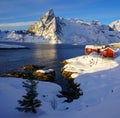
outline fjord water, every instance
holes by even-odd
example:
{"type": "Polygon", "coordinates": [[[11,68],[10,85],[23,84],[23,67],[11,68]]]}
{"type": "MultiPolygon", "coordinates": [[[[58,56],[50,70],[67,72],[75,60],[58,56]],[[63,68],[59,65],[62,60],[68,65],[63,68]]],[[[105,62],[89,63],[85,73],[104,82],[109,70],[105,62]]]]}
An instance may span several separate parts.
{"type": "Polygon", "coordinates": [[[63,65],[60,64],[61,61],[78,56],[83,55],[84,53],[84,46],[78,45],[74,45],[62,44],[58,45],[44,44],[24,43],[19,43],[7,42],[7,44],[15,44],[27,46],[30,49],[16,49],[4,50],[0,50],[0,73],[16,70],[20,69],[22,66],[30,64],[41,66],[45,66],[45,69],[55,69],[56,73],[57,73],[56,80],[55,80],[57,84],[61,83],[61,78],[60,70],[63,65]]]}

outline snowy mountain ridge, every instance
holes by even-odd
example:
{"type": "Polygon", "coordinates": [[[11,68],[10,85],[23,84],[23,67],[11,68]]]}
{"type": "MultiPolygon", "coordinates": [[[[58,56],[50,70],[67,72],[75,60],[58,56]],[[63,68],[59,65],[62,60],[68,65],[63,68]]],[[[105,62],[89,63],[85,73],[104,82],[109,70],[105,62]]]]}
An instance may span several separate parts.
{"type": "Polygon", "coordinates": [[[112,22],[109,26],[115,30],[120,32],[120,20],[119,20],[112,22]]]}
{"type": "MultiPolygon", "coordinates": [[[[120,34],[119,30],[115,28],[111,25],[104,25],[100,22],[98,21],[84,22],[84,21],[80,19],[76,19],[72,18],[70,19],[66,19],[58,17],[56,17],[53,10],[51,8],[49,11],[44,14],[41,18],[29,27],[28,31],[25,32],[27,33],[18,33],[14,31],[2,34],[0,32],[1,36],[0,39],[10,39],[29,42],[34,42],[47,43],[60,44],[58,43],[76,44],[104,44],[116,42],[120,42],[120,34]]],[[[120,26],[117,21],[114,23],[118,26],[116,27],[120,27],[120,26]]]]}

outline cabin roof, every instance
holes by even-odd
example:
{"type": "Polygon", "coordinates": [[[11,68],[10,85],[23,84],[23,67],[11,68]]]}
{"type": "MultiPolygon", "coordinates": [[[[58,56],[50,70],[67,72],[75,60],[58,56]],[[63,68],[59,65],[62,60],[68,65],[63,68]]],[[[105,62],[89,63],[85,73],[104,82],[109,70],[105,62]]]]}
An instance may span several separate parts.
{"type": "Polygon", "coordinates": [[[105,45],[86,45],[85,48],[90,48],[94,49],[105,48],[105,45]]]}
{"type": "Polygon", "coordinates": [[[110,47],[106,47],[104,50],[109,49],[113,51],[114,52],[116,51],[114,49],[110,47]]]}

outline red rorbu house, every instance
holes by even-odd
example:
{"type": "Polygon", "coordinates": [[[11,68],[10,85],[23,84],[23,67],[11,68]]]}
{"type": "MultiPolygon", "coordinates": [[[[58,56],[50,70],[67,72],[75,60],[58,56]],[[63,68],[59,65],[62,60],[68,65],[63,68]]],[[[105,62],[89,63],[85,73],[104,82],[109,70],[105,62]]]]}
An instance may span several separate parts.
{"type": "Polygon", "coordinates": [[[85,53],[88,54],[93,53],[91,52],[96,52],[102,56],[107,57],[114,57],[115,52],[112,48],[108,47],[105,47],[105,45],[99,45],[101,46],[97,45],[86,45],[85,49],[85,53]]]}
{"type": "Polygon", "coordinates": [[[112,48],[108,47],[106,47],[101,53],[102,56],[107,57],[114,57],[115,53],[115,52],[112,48]]]}

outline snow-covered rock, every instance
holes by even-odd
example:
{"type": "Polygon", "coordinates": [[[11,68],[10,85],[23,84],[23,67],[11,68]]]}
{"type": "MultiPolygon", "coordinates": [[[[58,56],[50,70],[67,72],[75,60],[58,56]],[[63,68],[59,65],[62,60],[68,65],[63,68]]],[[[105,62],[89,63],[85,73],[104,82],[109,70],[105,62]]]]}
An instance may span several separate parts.
{"type": "Polygon", "coordinates": [[[25,35],[27,34],[26,31],[22,30],[24,31],[20,30],[22,31],[1,31],[0,34],[0,40],[3,41],[23,41],[25,35]]]}
{"type": "Polygon", "coordinates": [[[6,37],[8,40],[10,38],[18,40],[23,38],[23,35],[22,34],[18,34],[14,31],[13,31],[9,33],[8,34],[6,37]]]}
{"type": "Polygon", "coordinates": [[[109,26],[115,30],[119,32],[120,32],[120,20],[118,20],[113,22],[109,25],[109,26]]]}

